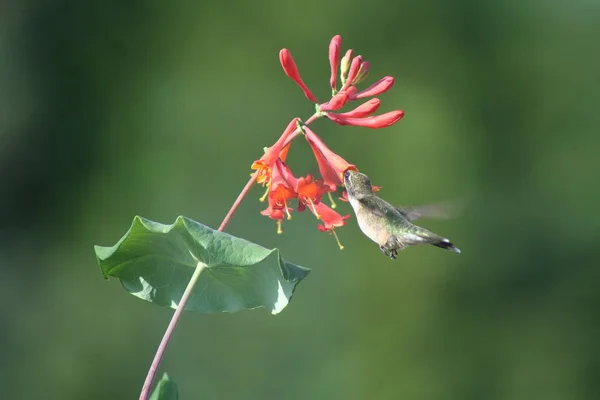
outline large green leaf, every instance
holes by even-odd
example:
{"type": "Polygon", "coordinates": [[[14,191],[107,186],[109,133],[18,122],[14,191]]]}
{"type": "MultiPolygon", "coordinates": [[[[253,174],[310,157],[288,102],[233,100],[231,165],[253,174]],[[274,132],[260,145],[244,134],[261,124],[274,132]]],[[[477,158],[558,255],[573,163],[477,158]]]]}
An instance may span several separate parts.
{"type": "Polygon", "coordinates": [[[297,284],[308,274],[309,270],[283,260],[278,249],[268,249],[240,238],[215,230],[180,215],[172,225],[165,225],[136,216],[129,231],[112,247],[95,246],[96,256],[104,276],[119,278],[124,288],[133,295],[158,305],[176,307],[197,266],[204,267],[184,309],[204,313],[234,312],[243,309],[266,307],[274,314],[280,312],[289,302],[297,284]]]}
{"type": "Polygon", "coordinates": [[[162,378],[157,384],[155,389],[152,394],[149,400],[178,400],[178,390],[176,385],[169,377],[165,372],[162,378]]]}

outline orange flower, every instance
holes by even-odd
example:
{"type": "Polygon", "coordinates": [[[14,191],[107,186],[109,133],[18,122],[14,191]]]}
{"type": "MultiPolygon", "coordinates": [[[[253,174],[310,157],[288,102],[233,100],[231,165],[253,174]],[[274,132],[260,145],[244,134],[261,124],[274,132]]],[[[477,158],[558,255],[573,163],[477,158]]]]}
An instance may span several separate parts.
{"type": "Polygon", "coordinates": [[[320,218],[315,208],[321,201],[321,197],[330,189],[329,186],[323,184],[323,180],[314,181],[312,175],[308,174],[306,178],[303,177],[298,180],[295,188],[299,199],[298,208],[298,212],[304,211],[305,207],[308,206],[318,218],[320,218]]]}
{"type": "Polygon", "coordinates": [[[285,215],[289,221],[292,218],[290,213],[293,209],[288,206],[288,201],[299,196],[298,195],[284,178],[282,171],[290,169],[279,159],[276,162],[275,166],[272,170],[271,181],[269,184],[268,197],[268,207],[260,213],[266,215],[273,219],[277,220],[278,230],[279,234],[283,233],[281,227],[281,223],[285,215]]]}
{"type": "Polygon", "coordinates": [[[251,169],[256,170],[257,177],[256,179],[257,183],[264,185],[270,183],[272,170],[278,158],[285,160],[290,144],[285,145],[290,136],[296,131],[298,118],[294,118],[289,124],[276,143],[265,150],[265,154],[258,160],[257,160],[252,164],[251,169]]]}

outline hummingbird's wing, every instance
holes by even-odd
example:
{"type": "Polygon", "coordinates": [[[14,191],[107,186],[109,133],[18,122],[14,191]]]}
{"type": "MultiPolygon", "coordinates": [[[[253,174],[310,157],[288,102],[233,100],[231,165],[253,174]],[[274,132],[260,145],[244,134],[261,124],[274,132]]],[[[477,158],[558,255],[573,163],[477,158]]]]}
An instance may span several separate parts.
{"type": "Polygon", "coordinates": [[[461,212],[464,206],[459,202],[446,202],[444,203],[438,203],[426,205],[410,207],[397,207],[397,210],[406,217],[409,221],[413,221],[422,218],[448,219],[457,217],[461,212]]]}
{"type": "Polygon", "coordinates": [[[381,217],[389,217],[398,216],[398,211],[404,216],[401,211],[376,195],[372,195],[366,197],[359,200],[362,205],[366,208],[370,210],[374,215],[381,217]]]}

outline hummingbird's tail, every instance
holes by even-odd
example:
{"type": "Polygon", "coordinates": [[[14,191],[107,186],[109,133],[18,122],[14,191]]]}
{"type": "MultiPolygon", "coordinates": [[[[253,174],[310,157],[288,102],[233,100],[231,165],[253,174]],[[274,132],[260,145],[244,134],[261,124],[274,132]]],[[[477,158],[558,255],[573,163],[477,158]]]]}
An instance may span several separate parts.
{"type": "Polygon", "coordinates": [[[457,253],[461,253],[461,250],[458,248],[447,239],[443,238],[442,238],[437,241],[429,243],[433,245],[435,245],[434,246],[453,251],[457,253]]]}
{"type": "Polygon", "coordinates": [[[460,249],[454,246],[449,240],[438,235],[426,229],[416,225],[411,224],[409,228],[410,235],[405,235],[404,241],[410,244],[430,244],[444,249],[453,251],[457,253],[461,253],[460,249]]]}

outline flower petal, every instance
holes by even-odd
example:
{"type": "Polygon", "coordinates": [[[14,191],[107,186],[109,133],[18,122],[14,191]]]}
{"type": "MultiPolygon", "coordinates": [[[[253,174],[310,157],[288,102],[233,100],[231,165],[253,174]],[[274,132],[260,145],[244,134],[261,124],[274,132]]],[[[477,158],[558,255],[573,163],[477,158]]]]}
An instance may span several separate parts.
{"type": "Polygon", "coordinates": [[[323,194],[330,190],[329,186],[323,184],[323,180],[314,181],[314,178],[310,174],[305,178],[303,177],[299,179],[295,188],[299,201],[298,212],[303,211],[306,205],[310,208],[320,203],[323,194]]]}
{"type": "Polygon", "coordinates": [[[322,228],[319,228],[319,230],[326,231],[330,230],[336,227],[341,227],[345,225],[347,219],[351,216],[349,215],[342,216],[324,203],[319,203],[315,208],[320,220],[323,222],[322,228]]]}

